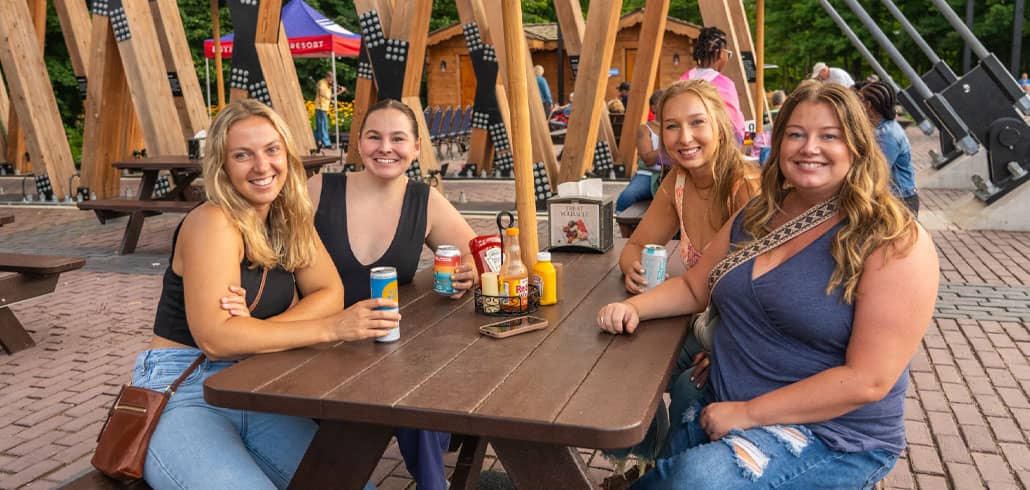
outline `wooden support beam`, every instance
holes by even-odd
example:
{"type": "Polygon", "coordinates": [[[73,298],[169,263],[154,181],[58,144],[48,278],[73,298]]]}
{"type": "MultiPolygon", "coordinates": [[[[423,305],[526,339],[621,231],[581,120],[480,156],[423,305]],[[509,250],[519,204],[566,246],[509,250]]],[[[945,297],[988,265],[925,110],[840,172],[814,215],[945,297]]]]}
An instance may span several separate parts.
{"type": "MultiPolygon", "coordinates": [[[[433,0],[410,0],[394,3],[393,19],[389,27],[390,38],[408,41],[408,48],[403,87],[403,101],[420,100],[420,92],[425,65],[425,55],[433,0]]],[[[439,169],[434,148],[428,144],[423,144],[420,154],[419,163],[423,173],[439,169]]],[[[409,103],[415,113],[423,143],[429,143],[429,130],[419,101],[417,108],[409,103]]]]}
{"type": "Polygon", "coordinates": [[[87,187],[100,199],[117,197],[119,193],[120,171],[112,166],[114,162],[128,158],[139,141],[141,130],[132,102],[130,90],[109,18],[97,15],[93,17],[91,23],[90,51],[88,58],[88,77],[80,180],[81,184],[87,187]]]}
{"type": "MultiPolygon", "coordinates": [[[[187,149],[165,69],[157,34],[147,0],[122,0],[122,8],[107,12],[114,23],[114,35],[136,112],[139,119],[149,155],[185,155],[187,149]]],[[[94,16],[104,16],[94,11],[94,16]]]]}
{"type": "Polygon", "coordinates": [[[3,76],[2,70],[0,70],[0,161],[7,163],[6,159],[7,151],[6,135],[10,109],[10,102],[3,76]]]}
{"type": "MultiPolygon", "coordinates": [[[[477,25],[483,43],[495,47],[495,53],[499,53],[497,39],[503,38],[503,32],[500,37],[495,35],[490,28],[481,0],[457,0],[456,3],[460,21],[463,26],[473,23],[477,25]]],[[[486,170],[492,166],[493,152],[493,146],[487,128],[473,127],[470,130],[469,146],[466,155],[466,163],[476,164],[479,170],[486,170]]],[[[507,100],[503,83],[499,77],[492,81],[482,80],[477,75],[477,92],[480,84],[493,83],[498,101],[503,97],[507,100]]],[[[498,57],[503,60],[503,55],[498,57]]],[[[505,128],[509,128],[506,123],[505,128]]]]}
{"type": "MultiPolygon", "coordinates": [[[[370,105],[377,101],[378,95],[370,62],[363,42],[361,47],[362,51],[359,55],[357,83],[354,92],[352,120],[350,132],[350,142],[346,162],[355,165],[360,169],[362,165],[360,156],[358,152],[358,142],[360,138],[360,126],[370,105]]],[[[384,33],[389,26],[392,15],[392,1],[386,0],[355,0],[355,8],[359,15],[371,11],[376,11],[384,27],[384,33]]]]}
{"type": "Polygon", "coordinates": [[[167,73],[173,87],[178,87],[178,91],[173,90],[173,99],[178,112],[184,139],[192,138],[197,132],[208,128],[210,120],[186,37],[182,20],[176,0],[151,0],[150,5],[167,73]]]}
{"type": "MultiPolygon", "coordinates": [[[[571,58],[579,59],[584,45],[586,28],[579,0],[555,0],[554,3],[567,54],[571,58]]],[[[600,123],[598,141],[605,141],[615,155],[617,148],[617,144],[606,104],[602,104],[600,116],[595,124],[600,123]]],[[[602,87],[602,101],[604,96],[606,82],[602,87]]],[[[607,81],[607,71],[603,80],[607,81]]],[[[589,163],[591,169],[593,161],[589,163]]]]}
{"type": "MultiPolygon", "coordinates": [[[[507,80],[518,74],[512,71],[508,61],[510,57],[506,53],[508,46],[521,45],[524,52],[523,56],[525,68],[525,73],[521,75],[527,80],[527,96],[532,148],[532,162],[543,162],[548,176],[549,189],[553,191],[557,191],[558,164],[551,139],[547,116],[544,111],[542,99],[532,68],[531,55],[523,31],[518,40],[507,40],[507,31],[503,29],[499,30],[494,30],[502,35],[501,42],[496,43],[498,56],[501,67],[501,80],[507,80]]],[[[499,25],[501,6],[499,1],[492,0],[488,12],[497,12],[498,15],[491,16],[488,22],[495,26],[499,25]]],[[[511,107],[510,103],[506,104],[502,102],[506,95],[499,92],[498,100],[501,104],[502,110],[506,107],[511,107]]]]}
{"type": "Polygon", "coordinates": [[[512,148],[514,163],[515,184],[520,246],[523,261],[527,268],[531,270],[536,261],[536,254],[539,249],[537,233],[535,197],[531,157],[532,149],[528,93],[526,73],[526,46],[520,3],[512,1],[502,1],[503,27],[505,36],[506,60],[509,75],[506,79],[506,88],[509,96],[511,120],[512,148]]]}
{"type": "Polygon", "coordinates": [[[697,0],[704,25],[718,27],[727,34],[728,48],[734,52],[734,56],[730,59],[723,70],[725,75],[734,81],[740,101],[740,108],[745,120],[754,119],[755,111],[751,95],[753,91],[745,76],[743,61],[743,52],[753,53],[750,32],[747,26],[742,0],[697,0]]]}
{"type": "Polygon", "coordinates": [[[74,73],[78,76],[85,76],[88,71],[89,51],[91,28],[90,15],[85,3],[77,0],[54,0],[54,5],[61,28],[63,37],[67,46],[74,73]]]}
{"type": "Polygon", "coordinates": [[[636,170],[637,153],[636,140],[636,132],[640,126],[646,122],[649,109],[648,101],[652,87],[654,87],[664,38],[670,0],[647,0],[638,40],[637,53],[632,78],[632,83],[620,140],[618,160],[626,166],[627,175],[632,177],[636,170]]]}
{"type": "Polygon", "coordinates": [[[581,58],[575,88],[575,102],[572,106],[560,168],[559,183],[578,180],[592,163],[598,131],[597,119],[599,115],[605,119],[604,91],[618,27],[618,22],[622,0],[594,0],[589,11],[583,44],[590,47],[595,55],[581,58]]]}
{"type": "Polygon", "coordinates": [[[55,195],[61,197],[69,194],[68,181],[75,171],[63,124],[53,92],[45,89],[51,86],[37,32],[28,21],[32,18],[28,5],[22,0],[0,0],[0,63],[7,80],[11,105],[27,137],[25,143],[33,163],[40,171],[44,171],[49,175],[55,195]]]}
{"type": "Polygon", "coordinates": [[[267,0],[259,3],[254,43],[261,72],[266,85],[270,104],[285,120],[291,128],[294,137],[302,152],[315,147],[315,142],[306,110],[301,103],[303,96],[281,19],[281,0],[267,0]]]}
{"type": "MultiPolygon", "coordinates": [[[[45,173],[45,167],[28,161],[26,157],[26,147],[24,130],[12,106],[8,115],[7,135],[7,161],[13,164],[16,173],[28,173],[33,172],[38,174],[45,173]]],[[[28,5],[35,34],[35,38],[41,51],[44,49],[45,36],[46,2],[41,0],[26,0],[28,5]]]]}

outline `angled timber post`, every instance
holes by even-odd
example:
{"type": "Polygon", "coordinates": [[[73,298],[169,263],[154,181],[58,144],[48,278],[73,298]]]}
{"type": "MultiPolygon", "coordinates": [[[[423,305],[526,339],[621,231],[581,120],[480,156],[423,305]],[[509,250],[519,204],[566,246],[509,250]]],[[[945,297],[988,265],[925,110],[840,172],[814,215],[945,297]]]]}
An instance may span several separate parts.
{"type": "Polygon", "coordinates": [[[745,119],[750,120],[755,118],[755,111],[752,99],[753,87],[748,81],[744,67],[743,58],[752,55],[753,49],[750,32],[747,26],[742,0],[698,0],[699,8],[705,25],[717,27],[727,34],[728,48],[735,53],[722,72],[734,81],[740,101],[740,108],[745,119]]]}
{"type": "Polygon", "coordinates": [[[1,0],[0,5],[0,64],[9,86],[10,103],[25,132],[25,144],[37,172],[48,174],[55,196],[69,195],[68,182],[74,171],[74,165],[56,100],[52,91],[48,89],[51,85],[44,61],[43,51],[38,40],[38,34],[28,20],[32,18],[28,5],[22,0],[1,0]]]}
{"type": "Polygon", "coordinates": [[[637,55],[632,76],[632,83],[619,145],[619,159],[626,167],[627,176],[632,177],[636,170],[637,153],[636,140],[636,130],[647,121],[649,93],[654,86],[666,28],[666,22],[670,0],[647,0],[637,46],[637,55]]]}
{"type": "MultiPolygon", "coordinates": [[[[354,93],[352,119],[350,134],[350,143],[346,160],[348,164],[353,164],[358,170],[362,165],[358,149],[358,142],[360,138],[360,124],[363,120],[369,106],[378,100],[378,91],[375,83],[374,72],[367,48],[368,38],[362,34],[360,51],[358,59],[357,78],[354,93]]],[[[392,0],[355,0],[355,7],[359,17],[363,15],[368,16],[370,12],[375,12],[381,24],[381,31],[386,32],[392,18],[393,4],[392,0]]]]}
{"type": "MultiPolygon", "coordinates": [[[[578,69],[582,48],[585,43],[585,32],[586,28],[579,0],[555,0],[554,4],[566,51],[573,66],[573,76],[578,81],[578,69]]],[[[602,104],[599,120],[598,141],[604,141],[613,152],[617,147],[614,133],[606,104],[602,104]]],[[[607,71],[602,82],[602,101],[607,78],[607,71]]],[[[563,70],[563,66],[558,69],[563,70]]]]}
{"type": "MultiPolygon", "coordinates": [[[[40,174],[45,170],[26,160],[26,146],[24,130],[12,106],[7,121],[6,130],[7,128],[6,155],[7,161],[13,165],[16,173],[27,173],[31,171],[40,174]]],[[[40,50],[44,49],[45,33],[46,0],[28,0],[27,4],[29,8],[31,21],[40,50]]]]}
{"type": "Polygon", "coordinates": [[[184,139],[192,138],[197,132],[208,127],[210,120],[186,37],[180,12],[176,0],[151,0],[150,5],[169,81],[182,128],[184,139]]]}
{"type": "MultiPolygon", "coordinates": [[[[548,177],[548,191],[557,191],[558,165],[550,135],[549,127],[542,100],[532,67],[531,56],[524,32],[520,30],[521,36],[516,40],[507,39],[507,29],[495,29],[493,31],[500,35],[501,42],[497,43],[499,59],[501,60],[501,79],[508,80],[519,73],[513,71],[508,61],[512,58],[507,52],[510,46],[519,46],[524,53],[522,57],[524,61],[525,71],[522,75],[527,81],[527,97],[529,116],[530,134],[532,146],[532,163],[542,163],[548,177]]],[[[489,23],[494,26],[502,25],[500,14],[502,10],[501,2],[497,0],[490,0],[488,9],[489,23]]],[[[541,193],[536,197],[544,197],[547,193],[541,193]]],[[[502,96],[498,99],[503,101],[506,97],[502,96]]]]}
{"type": "Polygon", "coordinates": [[[0,160],[6,160],[6,134],[8,125],[10,106],[9,98],[3,76],[2,70],[0,70],[0,160]]]}
{"type": "Polygon", "coordinates": [[[409,169],[409,175],[415,177],[420,176],[423,170],[432,171],[438,168],[425,119],[419,93],[425,62],[425,52],[432,0],[415,0],[399,2],[392,6],[387,1],[355,0],[360,22],[364,44],[376,84],[376,94],[379,100],[391,98],[405,103],[414,111],[422,144],[417,169],[409,169]]]}
{"type": "Polygon", "coordinates": [[[495,42],[503,37],[503,32],[491,31],[481,0],[457,0],[456,3],[472,67],[476,77],[476,92],[473,103],[473,123],[471,127],[470,143],[466,158],[466,164],[475,164],[477,169],[492,171],[494,143],[491,139],[490,127],[499,123],[504,131],[504,138],[510,139],[507,134],[508,120],[502,116],[502,99],[506,104],[507,98],[503,83],[498,76],[500,72],[498,54],[502,43],[495,42]]]}
{"type": "Polygon", "coordinates": [[[576,95],[569,120],[568,131],[561,161],[559,182],[577,181],[593,163],[599,125],[597,121],[598,116],[605,117],[604,93],[617,31],[622,0],[594,0],[588,13],[586,29],[583,40],[584,45],[591,46],[596,54],[580,58],[575,88],[576,95]]]}

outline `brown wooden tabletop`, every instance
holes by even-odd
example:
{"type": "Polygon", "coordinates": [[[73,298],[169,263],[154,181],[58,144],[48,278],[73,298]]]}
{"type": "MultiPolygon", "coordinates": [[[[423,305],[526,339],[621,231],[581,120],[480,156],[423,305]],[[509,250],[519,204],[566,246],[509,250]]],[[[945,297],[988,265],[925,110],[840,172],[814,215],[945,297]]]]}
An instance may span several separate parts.
{"type": "MultiPolygon", "coordinates": [[[[280,413],[323,419],[319,430],[295,478],[293,486],[332,486],[360,488],[368,478],[397,425],[471,435],[481,451],[489,440],[509,475],[521,488],[589,488],[589,478],[574,447],[613,448],[634,445],[644,437],[687,332],[687,316],[645,322],[633,336],[613,336],[599,331],[595,315],[602,305],[627,298],[617,257],[626,240],[617,240],[615,248],[605,254],[554,254],[554,261],[564,263],[561,300],[557,305],[541,307],[534,315],[550,321],[547,329],[499,340],[479,335],[477,327],[499,319],[475,313],[471,297],[455,301],[432,292],[432,269],[420,271],[412,285],[401,286],[401,340],[390,345],[365,341],[313,347],[252,357],[206,380],[205,397],[212,405],[280,413]]],[[[670,273],[682,272],[677,260],[671,260],[670,273]]],[[[670,244],[669,257],[674,257],[675,242],[670,244]]]]}

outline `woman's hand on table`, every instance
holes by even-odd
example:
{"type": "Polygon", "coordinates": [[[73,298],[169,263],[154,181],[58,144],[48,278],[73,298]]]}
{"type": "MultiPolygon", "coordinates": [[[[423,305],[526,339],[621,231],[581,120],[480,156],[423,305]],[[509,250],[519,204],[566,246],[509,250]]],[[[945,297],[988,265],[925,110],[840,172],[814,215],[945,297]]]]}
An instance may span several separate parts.
{"type": "Polygon", "coordinates": [[[334,338],[338,340],[351,341],[375,337],[381,337],[389,334],[389,330],[398,326],[401,316],[398,311],[382,310],[375,310],[380,307],[391,308],[398,308],[396,302],[382,298],[373,298],[356,303],[337,314],[329,317],[334,338]]]}
{"type": "Polygon", "coordinates": [[[231,316],[238,317],[250,317],[250,311],[246,302],[246,290],[242,287],[230,285],[228,288],[230,294],[220,298],[220,305],[222,309],[229,312],[231,316]]]}
{"type": "Polygon", "coordinates": [[[457,292],[449,297],[453,299],[460,299],[469,290],[474,286],[476,271],[473,265],[462,263],[457,266],[451,277],[453,287],[457,292]]]}
{"type": "Polygon", "coordinates": [[[635,307],[625,302],[608,304],[599,310],[597,317],[598,326],[604,331],[614,334],[620,334],[624,333],[631,334],[635,331],[639,323],[639,314],[635,307]]]}
{"type": "Polygon", "coordinates": [[[641,263],[638,261],[634,261],[631,267],[630,271],[624,271],[624,281],[626,290],[632,294],[638,294],[644,292],[647,285],[647,282],[644,276],[645,270],[641,263]]]}
{"type": "Polygon", "coordinates": [[[712,441],[718,440],[727,435],[733,429],[745,430],[759,425],[753,421],[748,411],[747,402],[718,402],[707,405],[701,412],[700,425],[712,441]]]}

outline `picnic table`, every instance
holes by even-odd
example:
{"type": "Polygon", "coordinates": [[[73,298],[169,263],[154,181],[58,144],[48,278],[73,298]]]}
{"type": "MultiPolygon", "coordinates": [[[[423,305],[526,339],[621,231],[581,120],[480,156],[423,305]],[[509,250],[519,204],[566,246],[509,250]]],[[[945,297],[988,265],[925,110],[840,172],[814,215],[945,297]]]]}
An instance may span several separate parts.
{"type": "MultiPolygon", "coordinates": [[[[290,488],[361,488],[373,472],[396,426],[449,432],[466,436],[451,483],[451,489],[475,488],[487,441],[491,444],[509,476],[519,488],[592,488],[591,479],[576,448],[613,448],[631,446],[644,438],[688,330],[686,316],[645,322],[633,336],[614,336],[601,332],[596,325],[596,312],[605,304],[627,298],[617,260],[625,240],[618,239],[614,249],[604,254],[553,253],[554,261],[564,264],[560,302],[532,313],[550,322],[546,329],[499,340],[479,335],[477,327],[500,319],[475,313],[471,296],[456,301],[432,292],[432,269],[421,270],[411,284],[400,287],[401,339],[395,343],[343,342],[253,356],[209,378],[205,384],[205,398],[216,406],[279,413],[321,419],[320,427],[296,473],[290,488]]],[[[683,270],[676,260],[669,262],[674,274],[683,270]]]]}
{"type": "MultiPolygon", "coordinates": [[[[193,187],[192,183],[201,175],[201,161],[184,156],[160,156],[114,162],[112,166],[123,170],[138,171],[142,173],[135,197],[131,198],[115,198],[85,201],[78,203],[78,209],[94,211],[99,221],[103,224],[109,219],[127,215],[130,216],[119,250],[120,254],[130,254],[134,252],[138,242],[144,218],[169,212],[187,213],[205,200],[203,192],[193,187]],[[171,177],[170,188],[158,197],[155,193],[161,171],[167,171],[171,177]]],[[[302,156],[302,162],[309,176],[318,172],[322,166],[339,160],[338,156],[302,156]]]]}
{"type": "Polygon", "coordinates": [[[6,224],[9,224],[14,222],[15,218],[13,215],[5,214],[1,215],[0,216],[0,227],[1,227],[6,224]]]}

